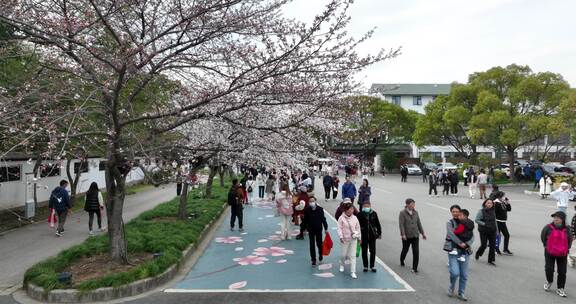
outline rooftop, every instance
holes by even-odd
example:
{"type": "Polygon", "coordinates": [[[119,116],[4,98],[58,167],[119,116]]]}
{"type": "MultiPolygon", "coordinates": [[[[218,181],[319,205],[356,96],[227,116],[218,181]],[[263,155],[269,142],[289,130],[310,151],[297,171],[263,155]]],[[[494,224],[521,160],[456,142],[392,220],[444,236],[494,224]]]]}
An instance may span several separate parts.
{"type": "Polygon", "coordinates": [[[371,85],[370,92],[373,93],[380,93],[384,95],[424,95],[429,96],[444,95],[448,95],[450,92],[451,84],[380,84],[376,83],[371,85]]]}

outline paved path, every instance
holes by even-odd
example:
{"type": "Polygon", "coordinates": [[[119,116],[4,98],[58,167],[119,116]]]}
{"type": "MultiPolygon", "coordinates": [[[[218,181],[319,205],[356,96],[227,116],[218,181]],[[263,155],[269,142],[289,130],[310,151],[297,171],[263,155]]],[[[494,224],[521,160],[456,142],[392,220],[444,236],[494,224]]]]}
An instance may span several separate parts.
{"type": "MultiPolygon", "coordinates": [[[[228,217],[222,222],[209,246],[185,278],[165,292],[191,293],[238,292],[309,292],[330,291],[347,292],[364,291],[368,292],[405,291],[412,291],[411,287],[404,282],[381,261],[377,266],[378,273],[362,273],[361,257],[357,258],[357,269],[358,279],[351,279],[348,266],[345,273],[338,273],[338,259],[341,248],[337,240],[336,221],[328,214],[329,231],[335,240],[334,248],[329,256],[325,257],[323,262],[315,268],[310,265],[309,240],[280,240],[280,219],[274,216],[275,206],[269,201],[263,201],[244,209],[245,232],[230,231],[228,217]]],[[[298,234],[299,228],[293,225],[290,230],[294,236],[298,234]]]]}
{"type": "MultiPolygon", "coordinates": [[[[51,256],[58,254],[61,250],[80,243],[88,237],[88,215],[82,209],[72,214],[65,226],[65,236],[58,238],[54,235],[54,231],[45,221],[25,226],[8,232],[0,237],[0,267],[1,271],[0,282],[0,296],[10,294],[20,287],[25,271],[34,264],[51,256]]],[[[175,188],[172,184],[130,195],[126,197],[123,214],[125,222],[137,216],[144,211],[151,209],[159,204],[170,200],[176,196],[175,188]]],[[[103,218],[103,225],[106,226],[106,220],[103,218]]],[[[95,222],[93,227],[98,228],[95,222]]]]}

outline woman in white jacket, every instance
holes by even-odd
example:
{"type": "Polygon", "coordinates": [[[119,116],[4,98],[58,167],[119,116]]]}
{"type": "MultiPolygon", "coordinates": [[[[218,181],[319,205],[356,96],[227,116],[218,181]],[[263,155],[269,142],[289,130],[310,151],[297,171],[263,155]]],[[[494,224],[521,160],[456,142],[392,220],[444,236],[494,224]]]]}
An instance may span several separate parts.
{"type": "Polygon", "coordinates": [[[342,248],[339,271],[343,273],[345,269],[344,264],[346,258],[348,258],[350,262],[350,272],[352,278],[357,279],[356,270],[356,257],[357,243],[361,236],[360,224],[357,218],[354,214],[354,208],[352,203],[344,203],[343,206],[344,213],[338,218],[338,233],[342,248]]]}
{"type": "Polygon", "coordinates": [[[552,180],[549,175],[546,174],[541,178],[539,182],[541,198],[543,199],[547,198],[548,195],[550,195],[552,188],[552,180]]]}

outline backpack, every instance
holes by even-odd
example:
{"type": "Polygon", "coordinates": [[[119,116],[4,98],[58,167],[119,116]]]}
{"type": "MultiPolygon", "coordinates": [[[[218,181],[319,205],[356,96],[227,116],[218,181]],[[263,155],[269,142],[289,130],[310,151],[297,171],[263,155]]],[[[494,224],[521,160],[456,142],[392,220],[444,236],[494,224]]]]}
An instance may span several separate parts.
{"type": "Polygon", "coordinates": [[[568,244],[567,228],[558,229],[551,224],[548,224],[550,231],[546,244],[546,251],[550,256],[559,257],[567,256],[569,251],[568,244]]]}
{"type": "Polygon", "coordinates": [[[57,210],[61,210],[65,209],[64,201],[63,197],[57,197],[57,192],[58,188],[57,188],[52,191],[49,202],[49,208],[52,208],[57,210]]]}
{"type": "Polygon", "coordinates": [[[229,192],[228,193],[228,197],[227,201],[228,205],[233,206],[234,206],[240,203],[238,200],[236,193],[236,189],[234,187],[232,190],[231,188],[229,192]]]}

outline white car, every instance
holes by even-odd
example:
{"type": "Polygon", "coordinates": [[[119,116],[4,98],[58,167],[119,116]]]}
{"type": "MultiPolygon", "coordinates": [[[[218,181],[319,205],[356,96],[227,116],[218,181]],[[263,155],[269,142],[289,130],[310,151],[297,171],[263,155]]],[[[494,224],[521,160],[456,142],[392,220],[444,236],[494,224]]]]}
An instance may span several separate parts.
{"type": "Polygon", "coordinates": [[[574,171],[576,171],[576,161],[571,161],[567,162],[563,165],[570,168],[574,171]]]}
{"type": "Polygon", "coordinates": [[[408,172],[409,175],[422,175],[422,171],[420,167],[418,165],[414,164],[407,164],[408,172]]]}
{"type": "Polygon", "coordinates": [[[438,163],[438,170],[456,170],[457,168],[457,166],[449,162],[445,162],[447,163],[438,163]]]}

